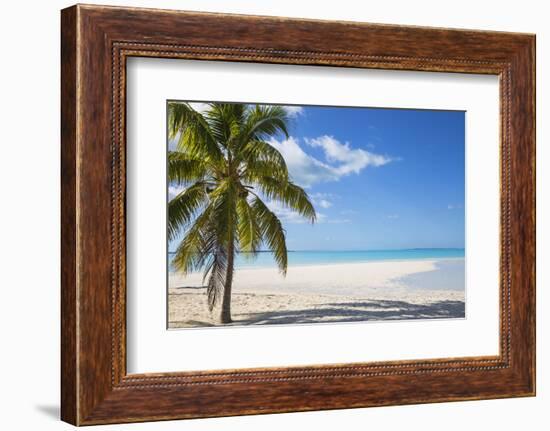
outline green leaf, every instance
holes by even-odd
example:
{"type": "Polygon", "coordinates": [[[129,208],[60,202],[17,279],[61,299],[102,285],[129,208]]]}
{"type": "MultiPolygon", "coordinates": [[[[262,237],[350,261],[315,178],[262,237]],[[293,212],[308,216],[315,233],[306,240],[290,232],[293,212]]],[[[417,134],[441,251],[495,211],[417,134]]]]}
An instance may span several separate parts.
{"type": "Polygon", "coordinates": [[[171,183],[183,184],[192,181],[203,180],[208,173],[207,164],[203,159],[195,158],[192,157],[187,154],[177,151],[168,151],[168,178],[171,183]]]}
{"type": "Polygon", "coordinates": [[[241,143],[245,144],[250,141],[261,141],[281,133],[288,137],[288,129],[287,125],[289,121],[288,115],[286,111],[282,106],[270,105],[256,105],[248,110],[247,120],[241,135],[241,143]]]}
{"type": "Polygon", "coordinates": [[[256,197],[252,202],[252,207],[264,240],[269,247],[274,256],[276,263],[283,274],[286,274],[288,262],[285,234],[281,221],[277,217],[265,204],[262,200],[256,197]]]}
{"type": "Polygon", "coordinates": [[[286,207],[295,211],[313,224],[316,220],[316,214],[315,209],[307,194],[302,188],[291,182],[282,180],[268,176],[262,176],[255,179],[256,186],[260,189],[265,196],[271,199],[281,202],[286,207]]]}
{"type": "Polygon", "coordinates": [[[272,176],[284,180],[288,180],[288,172],[286,163],[280,152],[268,143],[261,141],[251,141],[240,152],[237,160],[242,163],[243,168],[242,172],[242,176],[245,181],[253,181],[255,177],[264,176],[272,176]]]}
{"type": "Polygon", "coordinates": [[[218,302],[224,289],[232,283],[234,253],[238,246],[241,251],[255,254],[264,243],[273,253],[279,269],[286,274],[288,264],[285,234],[282,223],[260,198],[259,193],[270,199],[275,200],[313,222],[317,215],[305,191],[290,181],[287,166],[281,153],[266,141],[280,133],[288,136],[288,117],[284,108],[277,106],[213,103],[202,114],[194,110],[189,103],[170,102],[168,106],[168,131],[170,139],[177,139],[177,150],[168,153],[168,176],[171,184],[191,185],[168,203],[168,232],[170,240],[174,240],[180,232],[185,232],[177,247],[173,263],[175,269],[186,274],[193,271],[203,271],[203,282],[207,283],[208,306],[211,311],[218,302]]]}
{"type": "Polygon", "coordinates": [[[209,126],[205,118],[191,107],[188,103],[174,102],[168,103],[168,128],[169,138],[173,139],[179,136],[177,146],[179,151],[183,152],[194,158],[198,158],[211,160],[218,163],[223,157],[222,151],[209,126]]]}
{"type": "Polygon", "coordinates": [[[176,270],[187,274],[196,270],[200,270],[212,257],[217,248],[215,230],[213,229],[212,216],[212,207],[208,206],[195,220],[176,250],[172,263],[176,270]]]}
{"type": "Polygon", "coordinates": [[[168,204],[168,234],[169,240],[173,240],[177,236],[181,229],[189,223],[200,209],[207,203],[208,197],[206,189],[206,185],[203,181],[199,181],[183,191],[173,198],[168,204]]]}
{"type": "Polygon", "coordinates": [[[238,235],[241,251],[254,254],[257,252],[262,242],[262,232],[259,224],[253,209],[249,204],[245,195],[240,197],[237,203],[238,229],[238,235]]]}

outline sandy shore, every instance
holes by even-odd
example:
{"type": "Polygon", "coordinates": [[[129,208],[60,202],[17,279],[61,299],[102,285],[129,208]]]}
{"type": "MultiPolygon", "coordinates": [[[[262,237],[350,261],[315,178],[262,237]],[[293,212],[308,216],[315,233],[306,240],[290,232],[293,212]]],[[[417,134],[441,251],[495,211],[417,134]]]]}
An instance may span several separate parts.
{"type": "MultiPolygon", "coordinates": [[[[275,268],[238,269],[235,274],[232,299],[232,313],[235,325],[283,323],[287,324],[325,322],[344,322],[374,320],[421,319],[430,318],[455,318],[464,317],[465,296],[463,275],[464,259],[441,260],[391,261],[290,267],[285,278],[275,268]]],[[[216,309],[213,316],[208,312],[205,290],[202,286],[202,275],[196,273],[185,278],[170,273],[169,284],[169,328],[208,326],[215,324],[216,309]]]]}

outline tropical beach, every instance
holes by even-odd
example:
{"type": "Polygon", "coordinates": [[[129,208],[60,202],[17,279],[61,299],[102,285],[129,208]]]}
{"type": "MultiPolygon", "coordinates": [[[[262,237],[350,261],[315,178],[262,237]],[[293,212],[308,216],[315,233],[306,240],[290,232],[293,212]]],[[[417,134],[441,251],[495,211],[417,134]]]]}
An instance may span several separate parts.
{"type": "Polygon", "coordinates": [[[167,246],[168,288],[167,325],[169,329],[223,326],[389,321],[419,319],[457,319],[465,317],[465,116],[463,111],[450,111],[204,102],[168,101],[167,142],[167,246]]]}
{"type": "MultiPolygon", "coordinates": [[[[276,324],[298,324],[419,319],[448,318],[463,318],[465,314],[464,258],[444,258],[446,259],[387,260],[331,264],[290,266],[285,278],[273,267],[245,267],[237,270],[233,283],[233,325],[276,324]]],[[[217,324],[208,311],[205,290],[202,286],[202,274],[196,273],[185,276],[171,275],[169,283],[169,328],[203,327],[217,324]]]]}

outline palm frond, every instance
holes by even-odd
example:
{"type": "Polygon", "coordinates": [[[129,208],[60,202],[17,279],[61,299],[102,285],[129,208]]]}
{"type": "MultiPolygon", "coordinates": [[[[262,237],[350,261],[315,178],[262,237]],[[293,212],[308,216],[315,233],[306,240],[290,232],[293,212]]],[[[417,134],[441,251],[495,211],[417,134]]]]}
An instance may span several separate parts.
{"type": "Polygon", "coordinates": [[[168,153],[168,176],[171,183],[182,185],[194,183],[168,203],[168,235],[172,241],[185,229],[183,237],[178,246],[172,263],[176,270],[186,273],[203,270],[203,281],[207,286],[208,307],[212,311],[223,296],[223,310],[229,315],[225,294],[230,295],[233,275],[234,257],[236,250],[255,254],[264,243],[272,252],[279,269],[286,275],[288,263],[285,233],[281,220],[262,200],[260,196],[280,202],[314,223],[316,217],[315,210],[304,190],[289,180],[288,169],[282,154],[266,140],[278,134],[288,135],[288,117],[285,109],[278,106],[213,103],[202,114],[194,110],[190,104],[170,102],[168,106],[168,130],[170,139],[177,139],[177,149],[168,153]]]}
{"type": "Polygon", "coordinates": [[[288,130],[287,125],[289,121],[287,112],[282,106],[270,105],[256,105],[247,109],[247,119],[241,137],[241,144],[245,144],[249,141],[262,140],[273,136],[279,133],[281,133],[288,137],[288,130]]]}
{"type": "Polygon", "coordinates": [[[262,200],[257,197],[255,197],[252,202],[252,208],[260,229],[263,239],[273,254],[276,262],[279,268],[283,274],[286,274],[288,263],[287,250],[286,246],[285,233],[281,222],[278,218],[265,204],[262,200]]]}
{"type": "Polygon", "coordinates": [[[246,195],[242,195],[238,200],[237,205],[237,214],[238,224],[237,229],[239,245],[242,252],[251,253],[253,254],[257,252],[261,245],[262,241],[262,232],[257,219],[256,219],[254,211],[247,200],[246,195]]]}
{"type": "Polygon", "coordinates": [[[170,102],[168,105],[168,128],[169,138],[173,139],[179,135],[179,139],[177,143],[177,147],[179,151],[186,153],[195,158],[207,158],[214,161],[218,161],[223,158],[222,152],[205,118],[198,112],[193,109],[188,103],[176,102],[170,102]]]}
{"type": "Polygon", "coordinates": [[[290,181],[282,181],[276,178],[269,176],[261,176],[254,179],[256,185],[266,197],[281,202],[284,206],[297,212],[312,223],[316,222],[316,211],[305,190],[290,181]]]}
{"type": "Polygon", "coordinates": [[[204,115],[207,121],[214,137],[227,149],[231,149],[234,142],[240,134],[244,117],[245,109],[244,104],[226,103],[211,103],[211,109],[204,115]]]}
{"type": "Polygon", "coordinates": [[[168,234],[169,240],[173,240],[177,236],[181,229],[189,223],[200,209],[206,204],[208,197],[206,185],[203,181],[199,181],[183,191],[173,198],[168,204],[168,234]]]}
{"type": "Polygon", "coordinates": [[[178,151],[168,151],[168,177],[169,181],[179,184],[183,184],[190,181],[203,180],[208,173],[207,164],[203,159],[192,157],[185,153],[178,151]]]}
{"type": "Polygon", "coordinates": [[[243,170],[242,177],[244,183],[248,185],[261,182],[264,177],[272,178],[282,183],[285,183],[289,181],[288,172],[285,167],[282,167],[269,161],[255,160],[249,162],[243,170]]]}
{"type": "Polygon", "coordinates": [[[264,141],[249,141],[240,149],[235,158],[244,165],[246,170],[252,170],[250,169],[246,169],[247,164],[252,164],[256,162],[269,162],[275,169],[288,175],[287,165],[282,155],[275,147],[264,141]]]}
{"type": "Polygon", "coordinates": [[[186,275],[191,272],[201,270],[213,256],[216,249],[216,240],[215,231],[213,228],[212,211],[212,207],[208,206],[194,221],[176,250],[172,263],[175,269],[186,275]]]}
{"type": "Polygon", "coordinates": [[[219,302],[226,281],[228,264],[227,253],[224,247],[218,246],[212,258],[211,263],[205,272],[205,278],[209,273],[209,277],[207,285],[207,298],[209,311],[212,311],[219,302]]]}

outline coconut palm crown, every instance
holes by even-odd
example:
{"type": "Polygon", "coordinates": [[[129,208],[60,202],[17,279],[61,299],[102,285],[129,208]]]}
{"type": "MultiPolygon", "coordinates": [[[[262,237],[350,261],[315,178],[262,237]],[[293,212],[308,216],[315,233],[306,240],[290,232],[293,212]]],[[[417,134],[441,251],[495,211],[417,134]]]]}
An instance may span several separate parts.
{"type": "Polygon", "coordinates": [[[218,103],[208,103],[206,110],[196,111],[189,103],[169,102],[168,107],[168,139],[176,141],[175,150],[168,153],[168,176],[171,184],[185,187],[168,204],[168,239],[180,241],[172,262],[176,270],[186,274],[196,271],[203,271],[210,312],[221,302],[219,319],[222,324],[231,322],[230,302],[236,252],[244,252],[254,257],[263,246],[271,251],[281,272],[287,274],[287,250],[284,230],[281,221],[263,200],[275,201],[296,212],[312,223],[316,220],[315,210],[305,191],[290,180],[285,161],[280,152],[266,141],[271,137],[281,133],[288,137],[288,116],[286,110],[280,106],[218,103]]]}

